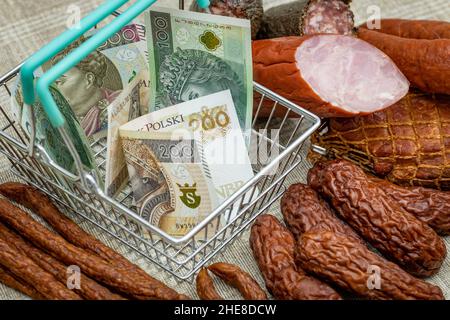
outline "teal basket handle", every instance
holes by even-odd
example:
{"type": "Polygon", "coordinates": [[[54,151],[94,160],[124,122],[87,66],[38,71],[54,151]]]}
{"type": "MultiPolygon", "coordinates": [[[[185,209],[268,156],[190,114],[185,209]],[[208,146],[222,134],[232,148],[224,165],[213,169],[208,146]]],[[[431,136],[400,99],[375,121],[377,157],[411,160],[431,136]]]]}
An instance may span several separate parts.
{"type": "MultiPolygon", "coordinates": [[[[38,80],[36,86],[36,91],[45,111],[47,114],[52,125],[56,128],[62,128],[65,123],[65,119],[54,100],[49,89],[52,83],[56,81],[63,74],[75,66],[95,50],[115,33],[129,23],[136,17],[156,2],[158,0],[139,0],[119,15],[116,19],[104,27],[93,36],[86,41],[79,47],[74,50],[60,62],[55,65],[38,80]]],[[[209,1],[197,0],[202,7],[206,5],[209,6],[209,1]]]]}
{"type": "Polygon", "coordinates": [[[198,6],[201,8],[205,9],[209,7],[210,5],[210,0],[197,0],[198,6]]]}
{"type": "Polygon", "coordinates": [[[139,0],[117,17],[112,22],[105,26],[92,37],[86,41],[48,71],[37,81],[36,88],[37,93],[45,111],[52,125],[56,128],[61,128],[65,123],[65,119],[54,100],[49,89],[50,85],[66,72],[75,66],[114,34],[130,22],[158,0],[139,0]]]}
{"type": "Polygon", "coordinates": [[[130,0],[107,0],[90,14],[81,20],[79,27],[70,29],[58,36],[28,59],[21,68],[20,76],[21,78],[23,95],[25,104],[31,105],[35,103],[34,80],[34,73],[39,67],[65,48],[67,46],[72,43],[83,34],[92,28],[98,23],[103,20],[113,12],[130,0]]]}

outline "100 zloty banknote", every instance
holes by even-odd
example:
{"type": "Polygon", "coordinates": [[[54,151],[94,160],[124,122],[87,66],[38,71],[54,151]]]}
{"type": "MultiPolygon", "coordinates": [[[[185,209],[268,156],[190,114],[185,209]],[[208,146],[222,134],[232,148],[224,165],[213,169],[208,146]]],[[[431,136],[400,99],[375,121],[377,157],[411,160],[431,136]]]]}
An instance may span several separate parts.
{"type": "Polygon", "coordinates": [[[250,21],[246,20],[165,8],[155,8],[146,12],[146,22],[149,62],[152,90],[151,111],[156,110],[218,92],[229,89],[231,92],[239,121],[248,143],[252,119],[253,89],[251,35],[250,21]]]}

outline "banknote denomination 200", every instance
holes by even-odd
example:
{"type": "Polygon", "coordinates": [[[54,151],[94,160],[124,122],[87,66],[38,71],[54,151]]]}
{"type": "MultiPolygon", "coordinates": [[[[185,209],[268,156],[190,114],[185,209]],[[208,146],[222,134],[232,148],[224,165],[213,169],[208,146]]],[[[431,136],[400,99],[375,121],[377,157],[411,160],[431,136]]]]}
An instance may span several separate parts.
{"type": "MultiPolygon", "coordinates": [[[[253,171],[235,109],[231,93],[227,90],[160,110],[141,117],[121,127],[120,134],[136,203],[141,216],[170,235],[179,237],[184,235],[209,215],[216,208],[253,176],[253,171]]],[[[238,211],[237,207],[220,220],[214,220],[208,230],[212,233],[222,223],[231,218],[238,211]]],[[[242,202],[249,202],[250,191],[242,202]]],[[[210,236],[203,233],[199,237],[210,236]]]]}

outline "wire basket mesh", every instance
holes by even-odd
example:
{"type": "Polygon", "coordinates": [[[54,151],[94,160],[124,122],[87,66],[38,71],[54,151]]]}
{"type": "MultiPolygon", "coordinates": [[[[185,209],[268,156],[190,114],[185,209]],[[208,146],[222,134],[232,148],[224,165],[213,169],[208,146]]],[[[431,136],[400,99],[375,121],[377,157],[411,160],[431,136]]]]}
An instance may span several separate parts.
{"type": "MultiPolygon", "coordinates": [[[[28,137],[14,118],[10,110],[11,89],[16,81],[20,65],[0,78],[0,153],[9,160],[10,167],[2,170],[11,170],[17,177],[41,190],[51,197],[61,210],[78,223],[86,222],[104,231],[121,242],[134,252],[181,280],[188,280],[208,261],[242,233],[258,215],[267,210],[285,191],[284,183],[287,176],[304,160],[301,156],[306,140],[320,125],[319,118],[261,86],[255,83],[254,114],[250,154],[264,154],[268,157],[263,159],[257,158],[252,165],[255,177],[236,192],[184,237],[177,239],[168,236],[139,216],[133,202],[132,187],[128,186],[116,198],[107,197],[92,176],[85,176],[90,183],[89,191],[82,186],[76,176],[67,175],[58,168],[42,147],[36,144],[34,157],[29,157],[28,147],[29,143],[28,137]],[[251,202],[243,201],[248,192],[252,193],[251,202]],[[231,210],[237,214],[230,215],[231,210]]],[[[106,151],[106,138],[93,141],[91,145],[102,177],[105,173],[106,151]]]]}

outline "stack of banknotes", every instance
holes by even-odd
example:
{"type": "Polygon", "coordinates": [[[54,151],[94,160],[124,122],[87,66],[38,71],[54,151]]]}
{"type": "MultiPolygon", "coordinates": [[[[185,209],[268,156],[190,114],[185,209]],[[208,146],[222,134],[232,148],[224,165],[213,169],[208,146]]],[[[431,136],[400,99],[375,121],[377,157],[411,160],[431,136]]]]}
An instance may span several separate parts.
{"type": "MultiPolygon", "coordinates": [[[[95,175],[103,186],[106,194],[112,197],[117,196],[127,185],[131,185],[137,211],[142,217],[173,237],[182,237],[207,217],[232,194],[254,176],[248,153],[252,120],[253,94],[250,22],[245,20],[156,7],[146,12],[146,25],[133,24],[126,26],[59,79],[50,88],[53,96],[66,119],[66,129],[71,137],[86,170],[95,175]],[[103,175],[90,146],[102,139],[107,139],[106,164],[103,175]]],[[[36,140],[56,164],[70,172],[76,173],[74,161],[59,134],[51,125],[41,105],[38,101],[32,108],[35,119],[36,140]]],[[[12,100],[12,111],[26,133],[31,134],[32,115],[23,105],[21,86],[18,82],[12,100]]],[[[45,64],[35,74],[37,78],[63,59],[74,49],[96,33],[94,29],[45,64]]],[[[243,200],[247,202],[258,192],[250,190],[243,200]]],[[[223,219],[230,219],[237,211],[231,209],[223,219]]]]}

